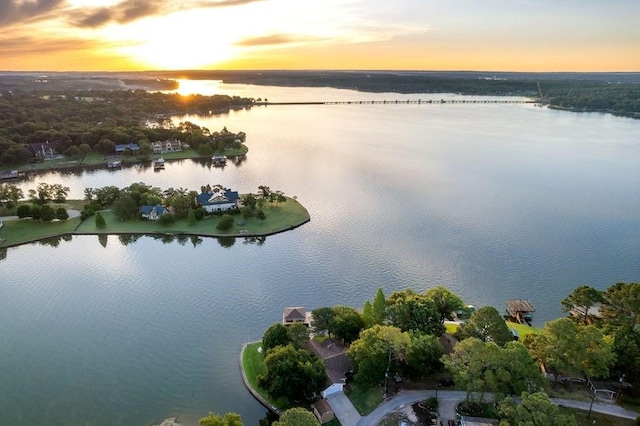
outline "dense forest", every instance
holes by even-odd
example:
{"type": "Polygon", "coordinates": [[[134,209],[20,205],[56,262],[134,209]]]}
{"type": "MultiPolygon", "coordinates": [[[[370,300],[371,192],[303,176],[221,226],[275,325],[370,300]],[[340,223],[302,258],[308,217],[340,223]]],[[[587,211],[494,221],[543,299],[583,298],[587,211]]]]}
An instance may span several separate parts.
{"type": "Polygon", "coordinates": [[[97,152],[106,155],[114,154],[115,144],[140,143],[159,140],[180,139],[197,149],[200,144],[211,142],[212,133],[189,122],[174,124],[164,114],[208,113],[249,106],[253,103],[252,99],[220,95],[208,96],[153,93],[142,90],[93,90],[68,92],[27,92],[17,91],[0,95],[0,166],[12,166],[34,160],[34,153],[28,145],[49,142],[55,144],[57,153],[97,152]]]}

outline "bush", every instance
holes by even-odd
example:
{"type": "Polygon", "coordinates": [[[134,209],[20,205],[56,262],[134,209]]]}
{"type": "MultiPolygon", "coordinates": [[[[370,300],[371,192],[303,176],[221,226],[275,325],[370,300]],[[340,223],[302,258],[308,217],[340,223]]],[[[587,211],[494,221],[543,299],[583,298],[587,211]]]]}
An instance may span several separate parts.
{"type": "Polygon", "coordinates": [[[41,208],[39,205],[35,204],[31,206],[31,215],[32,219],[36,220],[40,220],[42,216],[41,215],[41,208]]]}
{"type": "Polygon", "coordinates": [[[187,215],[187,221],[189,226],[193,226],[196,224],[197,220],[195,213],[193,209],[189,208],[187,215]]]}
{"type": "Polygon", "coordinates": [[[41,208],[40,217],[41,215],[40,219],[45,222],[49,222],[53,220],[55,217],[55,212],[51,206],[44,204],[41,208]]]}
{"type": "Polygon", "coordinates": [[[160,215],[157,220],[157,221],[160,225],[167,226],[174,223],[175,219],[174,215],[165,213],[165,214],[160,215]]]}
{"type": "Polygon", "coordinates": [[[100,229],[104,229],[106,226],[106,222],[100,212],[97,212],[95,215],[95,226],[100,229]]]}
{"type": "Polygon", "coordinates": [[[261,209],[257,211],[257,215],[258,219],[263,220],[267,219],[266,218],[266,215],[264,211],[264,210],[261,209]]]}
{"type": "Polygon", "coordinates": [[[31,216],[31,208],[28,204],[24,204],[17,207],[17,216],[22,219],[31,216]]]}
{"type": "Polygon", "coordinates": [[[63,221],[68,219],[69,217],[68,213],[66,209],[62,207],[61,207],[56,210],[55,215],[56,219],[61,220],[63,221]]]}
{"type": "Polygon", "coordinates": [[[234,223],[234,219],[232,215],[228,214],[223,214],[217,226],[217,229],[222,230],[227,230],[231,229],[234,223]]]}
{"type": "Polygon", "coordinates": [[[200,207],[194,211],[195,216],[197,220],[202,220],[204,217],[206,213],[206,211],[204,208],[200,207]]]}

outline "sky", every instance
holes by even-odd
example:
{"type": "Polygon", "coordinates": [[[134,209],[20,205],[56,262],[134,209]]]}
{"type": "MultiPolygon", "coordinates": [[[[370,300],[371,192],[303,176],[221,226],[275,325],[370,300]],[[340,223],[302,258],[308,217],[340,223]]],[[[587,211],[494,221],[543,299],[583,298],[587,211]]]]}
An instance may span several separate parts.
{"type": "Polygon", "coordinates": [[[114,71],[204,69],[310,69],[544,71],[640,71],[640,0],[253,0],[0,0],[0,71],[114,71]]]}

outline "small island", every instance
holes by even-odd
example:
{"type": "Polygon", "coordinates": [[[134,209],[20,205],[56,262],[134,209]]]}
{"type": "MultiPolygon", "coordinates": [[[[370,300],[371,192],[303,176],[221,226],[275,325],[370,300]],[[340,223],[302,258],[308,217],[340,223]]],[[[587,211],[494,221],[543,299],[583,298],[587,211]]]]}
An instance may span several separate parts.
{"type": "Polygon", "coordinates": [[[0,247],[7,247],[67,235],[105,235],[109,234],[126,235],[195,236],[226,238],[236,238],[241,237],[263,241],[266,236],[291,230],[311,220],[308,211],[293,197],[286,196],[282,191],[272,190],[267,186],[259,186],[256,194],[242,194],[220,185],[204,185],[198,191],[181,188],[162,190],[143,183],[135,183],[123,189],[112,186],[100,188],[85,188],[85,200],[65,200],[69,189],[58,184],[40,183],[37,188],[29,191],[29,201],[22,200],[23,193],[13,184],[0,184],[0,202],[3,206],[3,226],[0,230],[0,247]]]}

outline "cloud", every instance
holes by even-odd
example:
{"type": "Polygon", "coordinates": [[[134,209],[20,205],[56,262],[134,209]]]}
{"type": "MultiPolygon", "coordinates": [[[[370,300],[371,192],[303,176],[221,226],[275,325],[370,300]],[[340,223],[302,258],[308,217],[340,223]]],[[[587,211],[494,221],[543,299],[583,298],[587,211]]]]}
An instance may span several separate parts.
{"type": "Polygon", "coordinates": [[[179,11],[197,8],[209,8],[239,6],[265,0],[214,0],[208,1],[198,0],[190,2],[183,2],[178,6],[167,5],[158,0],[125,0],[111,7],[89,8],[77,11],[78,17],[72,20],[72,24],[76,26],[94,28],[106,25],[112,22],[123,24],[147,17],[179,11]]]}
{"type": "Polygon", "coordinates": [[[28,1],[14,0],[0,0],[0,27],[6,24],[13,25],[21,22],[30,21],[41,17],[56,9],[63,4],[66,0],[32,0],[28,1]]]}
{"type": "Polygon", "coordinates": [[[281,45],[313,42],[326,41],[326,38],[321,38],[301,35],[285,34],[274,34],[258,37],[246,38],[236,43],[237,46],[248,47],[281,45]]]}

